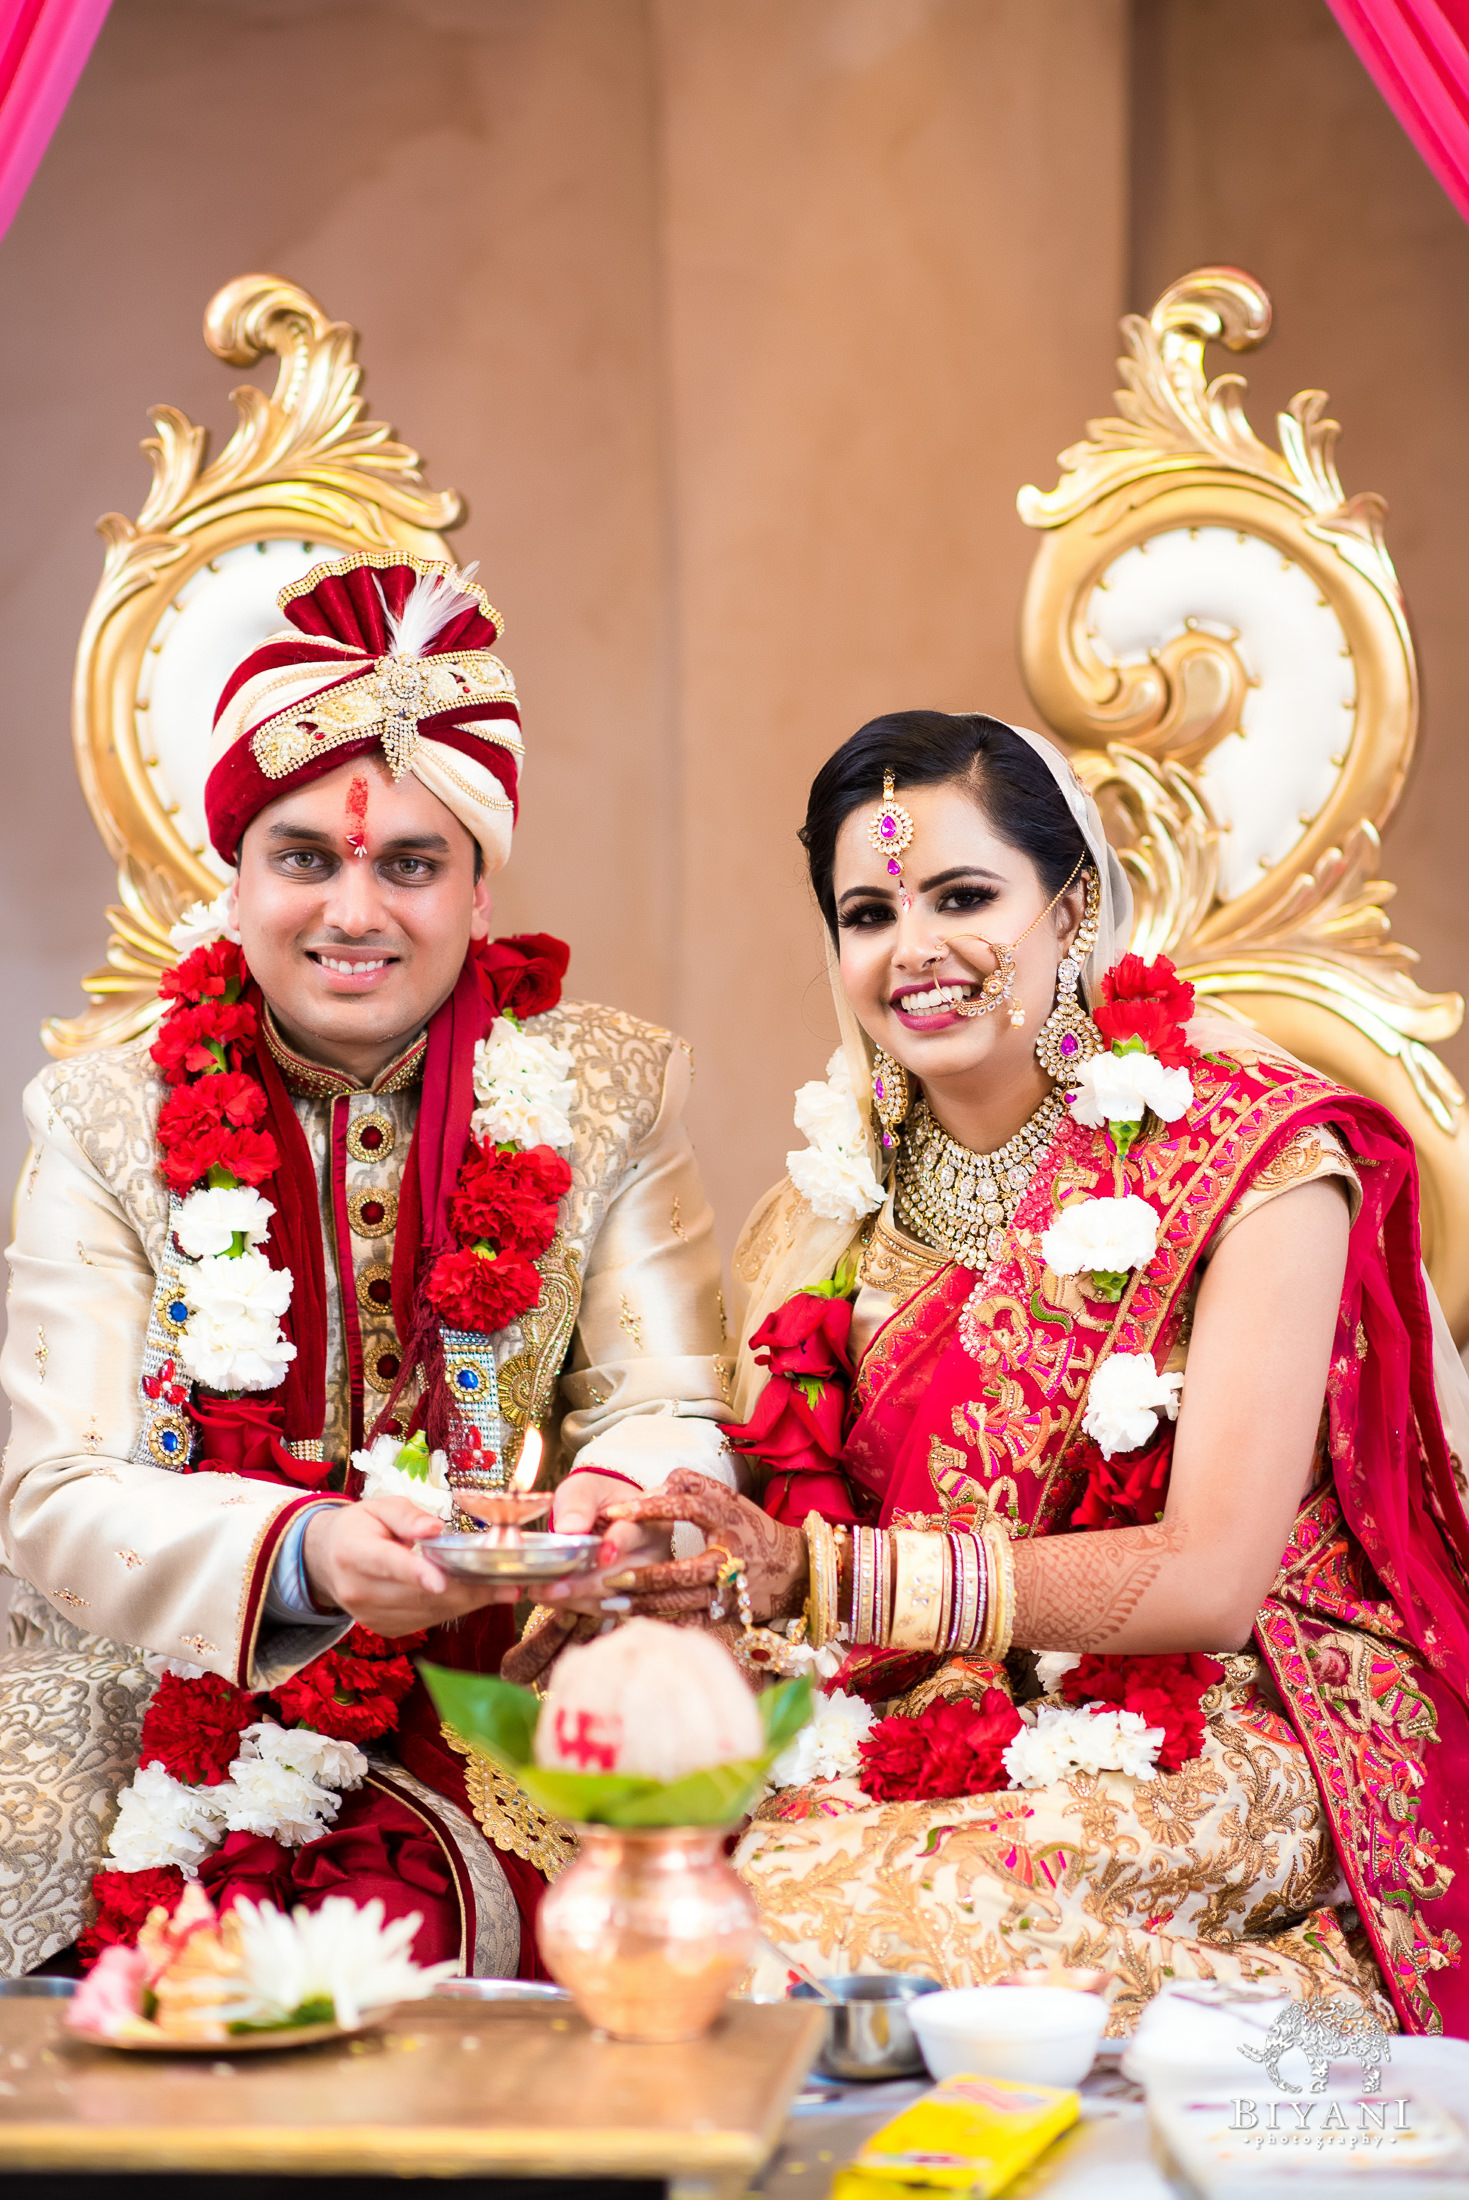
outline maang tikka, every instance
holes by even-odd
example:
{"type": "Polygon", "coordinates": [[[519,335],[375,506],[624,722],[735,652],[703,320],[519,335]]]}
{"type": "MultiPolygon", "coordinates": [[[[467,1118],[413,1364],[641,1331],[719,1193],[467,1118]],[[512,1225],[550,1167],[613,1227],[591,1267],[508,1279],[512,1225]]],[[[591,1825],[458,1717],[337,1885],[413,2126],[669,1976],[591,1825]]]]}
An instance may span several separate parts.
{"type": "Polygon", "coordinates": [[[1083,915],[1077,934],[1058,967],[1056,999],[1051,1012],[1037,1034],[1034,1052],[1041,1067],[1056,1083],[1076,1084],[1083,1063],[1105,1050],[1103,1038],[1078,995],[1083,965],[1095,946],[1099,931],[1100,883],[1097,870],[1088,867],[1083,915]]]}
{"type": "Polygon", "coordinates": [[[885,769],[883,780],[883,802],[878,811],[868,821],[869,842],[878,853],[885,855],[887,872],[894,878],[900,880],[902,871],[901,856],[914,838],[914,822],[910,812],[895,800],[894,773],[885,769]]]}

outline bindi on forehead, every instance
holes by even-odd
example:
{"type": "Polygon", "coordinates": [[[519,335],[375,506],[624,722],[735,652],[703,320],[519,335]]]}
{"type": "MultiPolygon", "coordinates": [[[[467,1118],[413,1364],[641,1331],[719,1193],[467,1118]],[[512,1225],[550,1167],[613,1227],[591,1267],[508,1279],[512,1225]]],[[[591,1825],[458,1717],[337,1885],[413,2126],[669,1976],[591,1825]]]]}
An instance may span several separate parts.
{"type": "Polygon", "coordinates": [[[345,796],[345,836],[348,846],[358,858],[365,858],[368,853],[366,829],[369,794],[369,786],[365,777],[355,775],[351,780],[345,796]]]}

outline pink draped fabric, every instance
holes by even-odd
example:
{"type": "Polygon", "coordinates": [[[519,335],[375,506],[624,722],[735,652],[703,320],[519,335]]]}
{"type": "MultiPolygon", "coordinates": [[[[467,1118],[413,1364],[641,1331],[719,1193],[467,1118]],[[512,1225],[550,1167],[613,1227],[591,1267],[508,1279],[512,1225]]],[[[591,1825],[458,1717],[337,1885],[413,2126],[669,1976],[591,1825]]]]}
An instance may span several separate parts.
{"type": "Polygon", "coordinates": [[[1389,106],[1462,216],[1469,221],[1469,0],[1327,0],[1338,23],[1389,106]]]}
{"type": "Polygon", "coordinates": [[[0,0],[0,236],[8,229],[70,97],[108,11],[110,0],[0,0]]]}

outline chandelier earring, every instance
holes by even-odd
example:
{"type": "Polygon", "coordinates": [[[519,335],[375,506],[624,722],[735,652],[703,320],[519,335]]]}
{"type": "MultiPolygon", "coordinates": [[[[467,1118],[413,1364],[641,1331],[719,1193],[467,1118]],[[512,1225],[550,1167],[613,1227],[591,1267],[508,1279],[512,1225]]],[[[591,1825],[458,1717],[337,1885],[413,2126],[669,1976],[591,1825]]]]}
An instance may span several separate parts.
{"type": "Polygon", "coordinates": [[[1079,991],[1083,965],[1096,944],[1099,929],[1100,883],[1096,870],[1087,869],[1084,911],[1078,932],[1058,966],[1056,998],[1051,1012],[1037,1034],[1034,1052],[1041,1067],[1057,1083],[1075,1085],[1083,1063],[1104,1051],[1104,1040],[1081,999],[1079,991]]]}
{"type": "Polygon", "coordinates": [[[878,1120],[882,1145],[885,1150],[891,1150],[911,1105],[911,1090],[907,1070],[880,1046],[875,1053],[872,1075],[873,1108],[878,1120]]]}

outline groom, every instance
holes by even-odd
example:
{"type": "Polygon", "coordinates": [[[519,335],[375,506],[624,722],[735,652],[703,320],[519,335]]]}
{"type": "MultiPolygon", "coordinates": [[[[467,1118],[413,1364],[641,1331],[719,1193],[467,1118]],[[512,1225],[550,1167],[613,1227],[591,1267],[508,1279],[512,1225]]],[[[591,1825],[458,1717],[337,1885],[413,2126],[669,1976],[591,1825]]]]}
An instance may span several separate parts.
{"type": "Polygon", "coordinates": [[[341,1890],[422,1916],[417,1952],[505,1975],[533,1956],[527,1924],[556,1838],[523,1804],[486,1790],[429,1708],[404,1649],[493,1670],[512,1638],[509,1613],[418,1550],[450,1517],[455,1480],[503,1480],[537,1425],[578,1471],[579,1512],[684,1465],[732,1482],[723,1436],[728,1375],[711,1219],[683,1122],[688,1050],[621,1012],[560,1001],[567,950],[543,935],[490,941],[490,880],[510,852],[523,754],[513,680],[491,651],[499,621],[479,590],[452,569],[395,552],[333,560],[280,597],[289,625],[236,668],[217,713],[206,806],[213,845],[234,876],[220,902],[181,925],[158,1037],[49,1068],[26,1094],[32,1145],[18,1203],[3,1381],[14,1415],[0,1496],[17,1644],[0,1662],[0,1793],[15,1830],[0,1850],[0,1976],[30,1970],[87,1931],[82,1953],[134,1936],[145,1912],[197,1875],[218,1904],[243,1891],[288,1905],[341,1890]]]}

